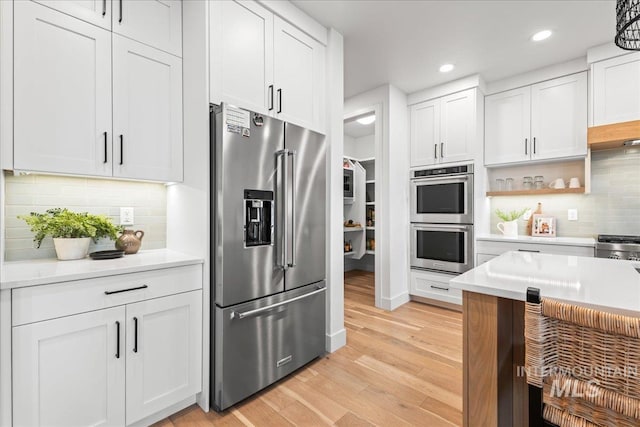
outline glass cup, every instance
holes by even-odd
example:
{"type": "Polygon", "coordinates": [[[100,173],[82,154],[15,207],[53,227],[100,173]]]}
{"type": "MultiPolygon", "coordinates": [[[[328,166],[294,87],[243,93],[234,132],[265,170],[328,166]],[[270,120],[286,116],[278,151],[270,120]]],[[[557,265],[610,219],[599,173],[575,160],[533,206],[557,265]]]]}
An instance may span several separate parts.
{"type": "Polygon", "coordinates": [[[502,179],[498,178],[497,180],[496,178],[496,186],[495,191],[504,191],[505,186],[505,182],[504,179],[502,179]]]}
{"type": "Polygon", "coordinates": [[[527,176],[523,177],[523,189],[526,190],[531,190],[533,187],[533,180],[531,176],[527,176]]]}
{"type": "Polygon", "coordinates": [[[506,191],[513,191],[514,187],[514,182],[513,178],[506,178],[505,183],[505,187],[506,191]]]}
{"type": "Polygon", "coordinates": [[[544,177],[542,176],[535,176],[534,181],[534,185],[535,189],[543,189],[544,187],[544,177]]]}

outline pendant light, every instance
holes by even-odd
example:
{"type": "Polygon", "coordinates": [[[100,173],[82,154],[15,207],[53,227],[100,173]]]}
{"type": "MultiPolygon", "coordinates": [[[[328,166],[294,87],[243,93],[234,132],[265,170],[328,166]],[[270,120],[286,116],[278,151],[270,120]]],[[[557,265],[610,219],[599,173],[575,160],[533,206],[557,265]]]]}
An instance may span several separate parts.
{"type": "Polygon", "coordinates": [[[616,29],[615,44],[621,48],[627,50],[636,50],[640,51],[640,0],[617,0],[616,9],[616,29]]]}

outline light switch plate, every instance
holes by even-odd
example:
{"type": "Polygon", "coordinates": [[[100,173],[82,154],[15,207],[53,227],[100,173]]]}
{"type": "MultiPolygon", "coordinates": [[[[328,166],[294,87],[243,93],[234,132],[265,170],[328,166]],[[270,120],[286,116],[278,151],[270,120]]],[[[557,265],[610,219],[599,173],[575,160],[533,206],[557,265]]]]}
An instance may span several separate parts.
{"type": "Polygon", "coordinates": [[[571,221],[577,221],[578,219],[578,210],[576,209],[568,209],[567,214],[568,220],[571,221]]]}
{"type": "Polygon", "coordinates": [[[133,225],[134,223],[134,208],[132,207],[121,207],[120,210],[120,224],[123,225],[133,225]]]}

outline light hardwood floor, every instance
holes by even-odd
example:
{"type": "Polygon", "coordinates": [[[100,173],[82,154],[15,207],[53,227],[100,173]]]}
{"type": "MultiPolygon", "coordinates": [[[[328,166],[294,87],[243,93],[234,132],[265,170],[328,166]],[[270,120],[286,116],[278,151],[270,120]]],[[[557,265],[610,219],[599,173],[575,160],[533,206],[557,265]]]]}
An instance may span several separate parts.
{"type": "Polygon", "coordinates": [[[347,329],[347,345],[339,350],[313,362],[286,379],[222,413],[211,411],[207,414],[194,405],[156,424],[163,427],[200,426],[318,426],[325,425],[348,426],[458,426],[462,424],[462,317],[460,313],[414,302],[410,302],[390,313],[374,307],[373,273],[354,271],[345,274],[345,325],[347,329]]]}

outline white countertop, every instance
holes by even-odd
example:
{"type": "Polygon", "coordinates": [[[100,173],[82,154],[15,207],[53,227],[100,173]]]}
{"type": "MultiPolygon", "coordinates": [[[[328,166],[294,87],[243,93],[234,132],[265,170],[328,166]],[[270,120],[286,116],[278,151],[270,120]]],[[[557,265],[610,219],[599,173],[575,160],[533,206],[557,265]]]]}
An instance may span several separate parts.
{"type": "Polygon", "coordinates": [[[190,265],[202,263],[203,259],[165,249],[145,251],[115,259],[107,260],[94,260],[88,257],[82,260],[66,261],[59,261],[55,259],[45,259],[10,262],[4,263],[0,276],[0,289],[7,289],[100,277],[190,265]]]}
{"type": "Polygon", "coordinates": [[[635,268],[640,268],[640,263],[629,261],[550,254],[511,251],[503,254],[451,280],[451,286],[456,289],[522,301],[526,301],[526,291],[528,287],[539,288],[541,298],[549,298],[613,313],[636,316],[640,316],[640,275],[635,268]]]}
{"type": "Polygon", "coordinates": [[[477,235],[475,240],[486,241],[510,242],[560,245],[595,247],[596,240],[594,238],[572,237],[543,237],[525,236],[509,237],[499,234],[490,234],[486,235],[477,235]]]}

